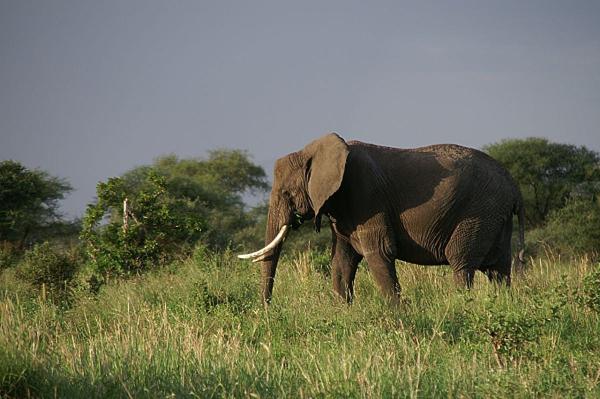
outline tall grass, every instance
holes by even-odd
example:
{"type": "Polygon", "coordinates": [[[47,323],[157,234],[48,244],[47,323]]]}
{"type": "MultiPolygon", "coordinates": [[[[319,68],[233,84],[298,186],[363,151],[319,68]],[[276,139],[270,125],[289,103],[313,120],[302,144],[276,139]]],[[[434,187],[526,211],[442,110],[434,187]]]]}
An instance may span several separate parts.
{"type": "Polygon", "coordinates": [[[0,394],[10,397],[437,397],[465,397],[600,396],[600,319],[598,313],[584,306],[580,298],[585,277],[597,266],[584,259],[567,263],[549,256],[531,260],[527,274],[514,277],[512,289],[497,288],[478,275],[474,289],[466,291],[455,288],[448,268],[397,264],[402,288],[403,303],[391,307],[381,298],[364,264],[357,275],[355,304],[347,307],[332,293],[330,280],[311,266],[311,257],[305,254],[284,261],[279,267],[272,306],[265,310],[258,299],[259,272],[254,265],[236,260],[230,253],[185,261],[164,271],[103,286],[95,296],[81,294],[66,308],[41,299],[14,279],[9,268],[0,276],[0,394]]]}

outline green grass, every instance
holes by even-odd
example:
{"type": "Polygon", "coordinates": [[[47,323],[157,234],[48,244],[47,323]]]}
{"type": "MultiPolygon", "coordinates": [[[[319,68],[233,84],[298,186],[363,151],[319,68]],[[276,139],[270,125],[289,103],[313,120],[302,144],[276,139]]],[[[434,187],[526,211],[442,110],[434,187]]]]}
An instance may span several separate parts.
{"type": "Polygon", "coordinates": [[[566,262],[548,257],[532,261],[527,275],[515,278],[512,289],[496,288],[479,274],[473,291],[455,289],[448,268],[397,264],[404,297],[400,305],[390,307],[379,295],[366,267],[362,265],[357,276],[355,304],[344,305],[333,295],[330,281],[311,267],[309,255],[283,261],[279,267],[272,306],[266,311],[258,300],[259,271],[256,265],[236,260],[230,253],[181,263],[165,271],[105,285],[96,296],[78,294],[70,307],[59,307],[45,301],[16,280],[10,268],[0,276],[0,395],[11,397],[350,397],[600,397],[600,319],[598,313],[585,307],[580,300],[584,278],[597,266],[585,260],[566,262]]]}

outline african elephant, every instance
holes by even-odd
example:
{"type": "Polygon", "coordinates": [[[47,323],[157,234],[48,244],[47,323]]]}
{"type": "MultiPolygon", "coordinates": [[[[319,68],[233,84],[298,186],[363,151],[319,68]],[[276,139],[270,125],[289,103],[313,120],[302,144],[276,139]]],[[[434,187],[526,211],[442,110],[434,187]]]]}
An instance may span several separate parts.
{"type": "Polygon", "coordinates": [[[359,262],[364,258],[382,294],[392,300],[398,297],[400,290],[395,268],[395,259],[423,265],[451,265],[456,282],[467,287],[471,287],[475,270],[485,271],[491,281],[510,285],[512,215],[517,213],[519,224],[519,261],[523,262],[524,228],[524,211],[520,190],[506,169],[483,152],[453,144],[434,145],[413,149],[401,149],[374,145],[356,141],[346,142],[334,132],[312,142],[303,149],[276,160],[266,228],[265,248],[239,257],[262,261],[261,280],[262,298],[265,304],[270,303],[277,265],[285,235],[303,221],[314,219],[315,229],[319,231],[323,214],[330,218],[332,234],[332,273],[334,290],[349,303],[353,300],[353,283],[359,262]]]}

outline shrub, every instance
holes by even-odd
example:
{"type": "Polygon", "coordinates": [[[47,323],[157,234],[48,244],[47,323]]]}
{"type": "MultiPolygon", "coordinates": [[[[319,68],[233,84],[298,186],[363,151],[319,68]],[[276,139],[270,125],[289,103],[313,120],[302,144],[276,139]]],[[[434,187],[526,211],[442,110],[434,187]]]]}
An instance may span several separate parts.
{"type": "Polygon", "coordinates": [[[107,182],[98,184],[98,200],[96,204],[89,205],[84,218],[81,238],[85,243],[92,267],[103,279],[112,275],[135,274],[166,263],[197,239],[201,230],[202,222],[190,216],[189,212],[181,212],[181,208],[189,205],[185,201],[172,198],[166,190],[166,182],[164,178],[155,174],[149,174],[145,183],[145,187],[128,200],[125,182],[119,178],[112,178],[107,182]],[[110,220],[103,226],[102,222],[107,216],[110,220]],[[129,204],[124,215],[124,202],[129,204]]]}
{"type": "Polygon", "coordinates": [[[0,242],[0,271],[16,265],[18,258],[18,252],[13,244],[7,241],[2,241],[4,242],[0,242]]]}
{"type": "Polygon", "coordinates": [[[73,278],[77,270],[77,263],[67,255],[55,249],[47,242],[35,246],[30,250],[24,253],[24,257],[17,267],[16,272],[16,277],[41,291],[42,295],[48,294],[51,299],[61,299],[68,292],[69,284],[73,278]]]}
{"type": "Polygon", "coordinates": [[[509,365],[519,365],[522,359],[534,357],[533,345],[538,342],[542,334],[542,330],[547,323],[557,318],[564,303],[562,296],[558,293],[553,296],[541,298],[534,298],[532,303],[525,305],[514,306],[514,303],[503,303],[498,295],[494,295],[486,300],[482,310],[473,310],[468,328],[473,336],[481,338],[491,344],[493,354],[499,367],[503,368],[509,365]]]}
{"type": "Polygon", "coordinates": [[[209,248],[202,242],[198,242],[195,246],[192,252],[191,257],[195,264],[200,265],[207,263],[207,261],[211,256],[211,252],[209,248]]]}
{"type": "Polygon", "coordinates": [[[123,175],[121,179],[128,196],[132,200],[149,187],[151,175],[159,175],[163,180],[164,198],[168,200],[170,209],[176,218],[200,222],[203,231],[190,231],[192,244],[199,238],[212,249],[223,249],[242,242],[254,247],[256,237],[264,237],[264,224],[267,208],[265,204],[252,210],[247,210],[243,200],[248,194],[262,194],[269,188],[264,170],[251,162],[250,157],[246,152],[238,150],[210,150],[208,159],[180,159],[174,155],[170,155],[158,158],[152,165],[137,167],[123,175]]]}
{"type": "Polygon", "coordinates": [[[312,263],[313,268],[318,272],[323,275],[328,276],[331,274],[331,255],[329,250],[312,249],[310,252],[312,263]]]}
{"type": "Polygon", "coordinates": [[[564,255],[573,256],[587,254],[594,258],[598,258],[600,245],[600,203],[587,199],[574,199],[568,202],[566,206],[552,213],[546,226],[531,233],[536,240],[538,245],[546,246],[564,255]]]}
{"type": "Polygon", "coordinates": [[[584,278],[583,285],[581,292],[578,297],[579,300],[582,304],[590,309],[600,313],[600,263],[584,278]]]}

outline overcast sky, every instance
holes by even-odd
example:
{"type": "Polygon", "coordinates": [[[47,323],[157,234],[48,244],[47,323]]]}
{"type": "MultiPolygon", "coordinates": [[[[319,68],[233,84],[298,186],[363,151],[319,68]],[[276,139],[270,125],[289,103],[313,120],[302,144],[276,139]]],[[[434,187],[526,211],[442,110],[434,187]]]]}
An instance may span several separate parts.
{"type": "Polygon", "coordinates": [[[75,188],[62,207],[69,216],[79,215],[94,198],[96,183],[169,152],[184,157],[204,156],[207,150],[224,147],[246,149],[270,172],[274,159],[300,148],[325,132],[336,131],[345,138],[404,148],[448,142],[477,147],[509,137],[541,136],[600,150],[600,1],[374,1],[126,1],[0,0],[0,159],[14,159],[67,179],[75,188]]]}

